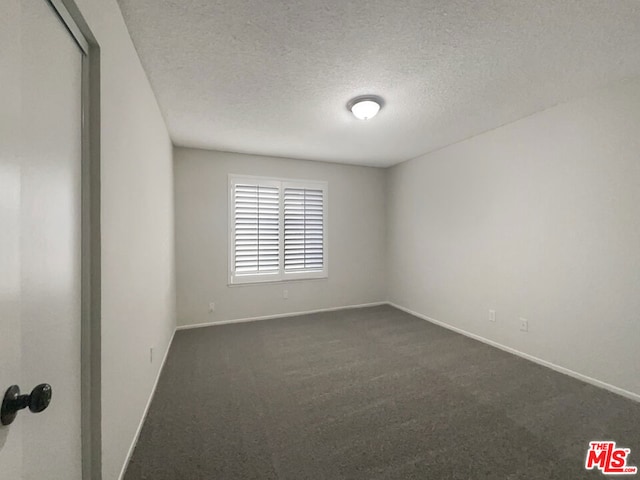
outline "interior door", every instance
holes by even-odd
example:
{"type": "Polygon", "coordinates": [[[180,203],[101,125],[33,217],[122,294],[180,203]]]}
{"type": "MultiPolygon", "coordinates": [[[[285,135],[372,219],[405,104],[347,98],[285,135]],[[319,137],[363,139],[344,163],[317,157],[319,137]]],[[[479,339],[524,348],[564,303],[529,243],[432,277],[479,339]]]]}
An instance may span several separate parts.
{"type": "MultiPolygon", "coordinates": [[[[0,426],[0,479],[81,479],[81,170],[82,146],[82,52],[52,6],[45,0],[1,0],[0,5],[0,71],[0,397],[12,385],[18,385],[22,394],[29,394],[37,384],[51,384],[51,402],[46,410],[36,414],[30,412],[35,397],[20,397],[25,406],[9,426],[0,426]]],[[[38,398],[46,395],[46,390],[40,390],[38,398]]]]}

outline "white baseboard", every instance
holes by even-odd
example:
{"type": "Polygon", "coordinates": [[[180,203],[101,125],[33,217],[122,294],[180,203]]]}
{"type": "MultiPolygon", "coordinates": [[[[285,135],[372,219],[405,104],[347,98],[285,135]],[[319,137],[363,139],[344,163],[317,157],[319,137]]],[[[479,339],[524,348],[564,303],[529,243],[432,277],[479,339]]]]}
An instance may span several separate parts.
{"type": "Polygon", "coordinates": [[[126,471],[138,441],[142,428],[145,421],[161,375],[171,347],[175,334],[176,330],[174,330],[164,355],[155,380],[141,419],[123,465],[119,477],[118,475],[119,480],[123,480],[126,471]]]}
{"type": "Polygon", "coordinates": [[[175,330],[183,330],[221,325],[259,321],[279,318],[283,318],[310,314],[334,311],[377,306],[388,304],[386,301],[363,304],[334,307],[314,310],[276,314],[264,316],[244,318],[239,319],[225,320],[214,322],[178,326],[175,330]]]}
{"type": "Polygon", "coordinates": [[[640,394],[635,393],[607,383],[561,366],[496,342],[432,318],[391,302],[386,302],[390,305],[396,308],[419,318],[476,340],[533,362],[597,387],[602,388],[632,400],[640,402],[640,394]]]}
{"type": "Polygon", "coordinates": [[[171,346],[175,335],[176,331],[227,324],[242,323],[325,312],[359,308],[378,306],[387,304],[414,316],[486,344],[528,360],[597,387],[602,388],[629,399],[640,402],[640,394],[635,393],[574,371],[491,340],[429,317],[392,302],[385,301],[365,304],[336,307],[299,312],[286,313],[263,316],[229,320],[191,325],[178,326],[173,333],[161,364],[146,406],[136,432],[120,474],[118,478],[122,480],[136,445],[153,398],[171,346]]]}

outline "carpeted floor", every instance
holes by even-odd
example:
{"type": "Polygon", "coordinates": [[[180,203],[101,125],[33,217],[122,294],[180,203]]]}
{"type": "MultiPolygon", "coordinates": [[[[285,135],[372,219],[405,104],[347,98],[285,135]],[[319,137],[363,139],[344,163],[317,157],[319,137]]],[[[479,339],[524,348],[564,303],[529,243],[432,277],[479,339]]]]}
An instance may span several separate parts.
{"type": "Polygon", "coordinates": [[[248,323],[187,330],[177,333],[143,430],[126,474],[125,480],[346,479],[493,479],[570,479],[605,478],[600,472],[584,470],[585,453],[590,440],[616,440],[619,446],[632,448],[628,465],[640,465],[640,403],[633,402],[449,331],[388,306],[383,306],[248,323]]]}

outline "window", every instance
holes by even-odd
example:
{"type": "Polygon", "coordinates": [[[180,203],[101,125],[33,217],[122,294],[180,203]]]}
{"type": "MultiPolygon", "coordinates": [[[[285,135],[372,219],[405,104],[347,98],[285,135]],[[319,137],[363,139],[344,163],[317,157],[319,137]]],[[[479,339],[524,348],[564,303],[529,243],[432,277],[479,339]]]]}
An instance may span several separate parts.
{"type": "Polygon", "coordinates": [[[327,277],[326,221],[327,183],[230,175],[229,180],[230,201],[229,206],[229,284],[236,284],[327,277]]]}

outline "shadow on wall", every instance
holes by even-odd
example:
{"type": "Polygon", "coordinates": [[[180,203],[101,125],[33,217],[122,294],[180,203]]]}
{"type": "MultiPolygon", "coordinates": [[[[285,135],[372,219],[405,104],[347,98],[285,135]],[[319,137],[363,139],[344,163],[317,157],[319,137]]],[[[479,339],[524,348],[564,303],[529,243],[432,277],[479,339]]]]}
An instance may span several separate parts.
{"type": "Polygon", "coordinates": [[[0,426],[0,451],[1,451],[6,443],[9,434],[10,428],[8,427],[0,426]]]}

